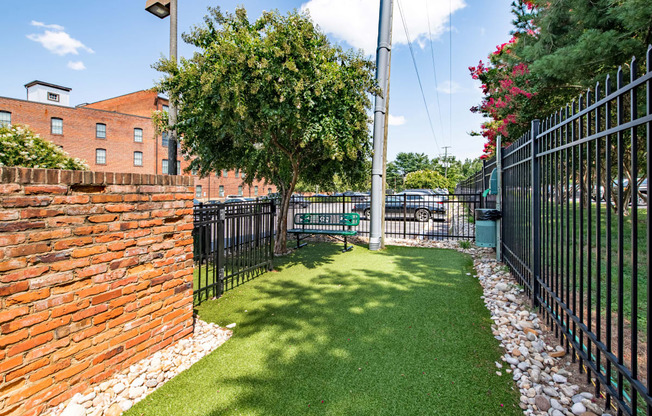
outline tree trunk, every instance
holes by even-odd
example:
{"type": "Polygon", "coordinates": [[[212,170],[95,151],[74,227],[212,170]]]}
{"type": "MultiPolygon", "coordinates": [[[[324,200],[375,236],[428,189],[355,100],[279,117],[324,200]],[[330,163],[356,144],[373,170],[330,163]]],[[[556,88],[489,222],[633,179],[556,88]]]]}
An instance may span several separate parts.
{"type": "Polygon", "coordinates": [[[279,210],[277,221],[277,238],[275,242],[275,246],[274,250],[275,254],[284,254],[287,250],[286,244],[287,242],[287,217],[289,209],[289,205],[292,192],[290,190],[289,194],[287,190],[284,192],[282,192],[281,199],[281,204],[279,210]]]}
{"type": "Polygon", "coordinates": [[[283,254],[287,252],[287,219],[291,197],[295,189],[298,178],[298,166],[293,166],[293,177],[288,189],[281,189],[281,204],[279,214],[277,221],[277,237],[274,250],[275,254],[283,254]]]}

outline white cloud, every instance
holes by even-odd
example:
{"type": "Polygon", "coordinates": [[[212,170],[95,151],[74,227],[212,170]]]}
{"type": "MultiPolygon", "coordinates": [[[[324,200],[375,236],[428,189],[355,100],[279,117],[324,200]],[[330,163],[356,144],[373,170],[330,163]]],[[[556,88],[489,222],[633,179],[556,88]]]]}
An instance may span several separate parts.
{"type": "MultiPolygon", "coordinates": [[[[354,48],[363,49],[365,54],[374,56],[377,45],[379,9],[379,2],[375,0],[310,0],[301,6],[302,11],[308,9],[312,18],[321,28],[325,32],[340,40],[345,41],[354,48]]],[[[448,30],[449,2],[427,0],[403,0],[401,5],[410,35],[411,40],[423,48],[429,35],[429,18],[433,41],[448,30]],[[428,14],[426,10],[426,1],[428,1],[428,14]]],[[[398,3],[395,3],[393,11],[393,44],[407,44],[407,40],[399,12],[398,3]]],[[[467,6],[463,0],[451,0],[451,8],[453,13],[467,6]]]]}
{"type": "Polygon", "coordinates": [[[67,65],[70,69],[81,71],[79,70],[85,70],[86,68],[83,62],[81,61],[69,61],[67,65]]]}
{"type": "Polygon", "coordinates": [[[437,91],[444,94],[454,94],[462,91],[462,87],[458,83],[454,81],[450,82],[451,81],[446,81],[442,83],[437,87],[437,91]]]}
{"type": "Polygon", "coordinates": [[[389,116],[388,123],[391,126],[398,126],[402,125],[406,123],[406,120],[404,116],[394,116],[390,114],[389,116]]]}
{"type": "Polygon", "coordinates": [[[27,35],[27,38],[39,43],[48,50],[53,53],[62,56],[69,54],[79,55],[79,49],[90,53],[95,53],[92,49],[86,46],[80,41],[71,37],[69,34],[64,31],[64,27],[54,24],[45,24],[41,22],[34,21],[30,22],[32,26],[41,27],[46,29],[44,33],[27,35]]]}
{"type": "Polygon", "coordinates": [[[53,24],[49,25],[42,22],[40,22],[32,20],[30,23],[33,26],[46,28],[44,29],[50,29],[58,31],[63,31],[64,27],[59,25],[53,24]]]}

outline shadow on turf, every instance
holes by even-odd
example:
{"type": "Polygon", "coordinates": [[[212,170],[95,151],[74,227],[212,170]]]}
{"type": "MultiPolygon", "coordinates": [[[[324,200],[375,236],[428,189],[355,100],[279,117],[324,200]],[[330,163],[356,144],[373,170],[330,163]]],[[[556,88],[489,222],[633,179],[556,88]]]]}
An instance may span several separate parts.
{"type": "MultiPolygon", "coordinates": [[[[499,355],[496,343],[491,334],[489,314],[480,301],[481,290],[477,282],[459,270],[470,271],[471,260],[448,262],[446,251],[436,252],[430,249],[398,248],[377,253],[388,265],[395,265],[395,272],[375,270],[364,263],[356,264],[333,243],[306,247],[279,261],[276,268],[282,271],[294,266],[324,269],[308,278],[269,273],[230,293],[230,303],[219,300],[202,308],[202,318],[217,321],[239,322],[234,337],[218,350],[162,388],[153,397],[175,397],[169,406],[195,403],[200,396],[202,404],[200,415],[247,414],[391,414],[412,415],[520,414],[513,406],[519,398],[508,390],[513,384],[508,377],[497,384],[493,362],[499,355]],[[255,371],[238,372],[252,361],[258,363],[255,371]],[[342,260],[348,259],[347,270],[336,270],[342,260]],[[254,294],[244,292],[240,298],[240,290],[255,290],[254,294]],[[218,389],[223,396],[210,398],[218,389]],[[236,303],[246,298],[247,304],[236,303]],[[510,406],[499,407],[500,402],[510,406]]],[[[149,398],[131,414],[149,414],[149,398]]],[[[367,250],[359,245],[353,250],[367,250]]],[[[374,261],[368,255],[364,261],[374,261]]]]}

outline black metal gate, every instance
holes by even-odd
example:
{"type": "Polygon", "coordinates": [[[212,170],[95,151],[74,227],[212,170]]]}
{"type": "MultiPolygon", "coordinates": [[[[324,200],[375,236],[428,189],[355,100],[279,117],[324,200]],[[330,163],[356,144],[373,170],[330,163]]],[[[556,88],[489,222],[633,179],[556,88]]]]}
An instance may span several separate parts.
{"type": "MultiPolygon", "coordinates": [[[[444,240],[475,240],[475,208],[479,208],[481,203],[481,194],[458,194],[440,195],[418,194],[402,194],[400,195],[387,195],[385,202],[385,235],[390,238],[409,239],[444,240]]],[[[290,209],[288,217],[288,227],[292,228],[293,216],[297,213],[359,213],[361,217],[360,225],[356,229],[361,236],[368,236],[370,231],[370,201],[368,196],[354,196],[293,197],[290,204],[290,209]]]]}
{"type": "Polygon", "coordinates": [[[193,286],[194,301],[200,304],[202,300],[221,296],[225,291],[253,278],[272,268],[274,239],[275,209],[274,200],[273,201],[255,202],[220,204],[199,204],[194,207],[194,258],[195,264],[193,286]]]}

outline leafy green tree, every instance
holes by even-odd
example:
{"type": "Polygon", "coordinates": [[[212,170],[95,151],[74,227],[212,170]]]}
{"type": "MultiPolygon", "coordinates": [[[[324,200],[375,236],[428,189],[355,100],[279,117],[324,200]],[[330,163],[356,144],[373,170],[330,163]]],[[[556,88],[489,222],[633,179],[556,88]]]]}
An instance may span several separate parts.
{"type": "Polygon", "coordinates": [[[35,168],[79,170],[88,170],[89,168],[85,161],[71,157],[55,144],[44,139],[25,126],[17,125],[0,125],[0,166],[35,168]]]}
{"type": "Polygon", "coordinates": [[[449,178],[445,178],[443,175],[436,171],[430,170],[422,170],[413,172],[407,174],[405,180],[405,187],[411,189],[419,189],[423,188],[428,189],[434,189],[438,188],[447,189],[451,192],[453,192],[455,186],[455,182],[449,178]]]}
{"type": "Polygon", "coordinates": [[[481,81],[484,98],[479,106],[471,109],[488,117],[480,133],[486,138],[485,155],[494,154],[497,136],[502,135],[504,144],[513,142],[529,130],[531,120],[535,118],[544,119],[590,89],[594,89],[597,81],[604,85],[605,74],[614,73],[620,65],[627,64],[632,56],[643,57],[647,47],[652,41],[652,3],[648,0],[559,0],[552,2],[545,0],[517,0],[512,3],[512,11],[515,17],[513,37],[490,54],[487,62],[480,61],[479,65],[469,68],[472,77],[481,81]]]}
{"type": "Polygon", "coordinates": [[[401,152],[397,154],[394,163],[399,173],[404,176],[411,172],[413,172],[430,168],[430,163],[429,159],[427,155],[423,153],[405,152],[401,152]]]}
{"type": "Polygon", "coordinates": [[[387,163],[386,170],[386,189],[392,189],[395,191],[399,191],[405,188],[403,186],[404,177],[396,163],[397,162],[392,161],[387,163]]]}
{"type": "Polygon", "coordinates": [[[203,25],[192,28],[191,34],[184,34],[183,39],[198,50],[191,59],[182,59],[179,65],[164,59],[154,66],[168,75],[160,82],[160,91],[166,91],[179,108],[176,130],[182,135],[182,148],[189,157],[194,157],[191,168],[196,168],[205,175],[212,171],[239,168],[246,173],[246,181],[265,180],[276,185],[282,196],[275,249],[277,253],[286,252],[286,234],[289,199],[300,179],[307,186],[319,185],[326,189],[336,176],[353,183],[363,180],[371,149],[368,111],[371,107],[370,96],[377,91],[374,79],[374,65],[359,53],[347,52],[331,44],[305,13],[295,11],[283,16],[276,12],[265,12],[254,22],[249,21],[244,8],[237,8],[235,14],[222,13],[219,8],[210,8],[203,25]]]}

